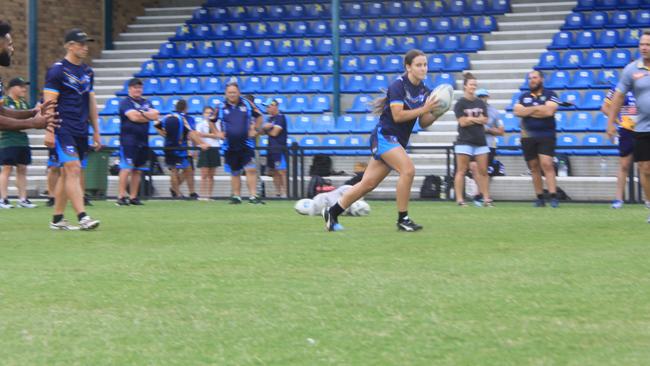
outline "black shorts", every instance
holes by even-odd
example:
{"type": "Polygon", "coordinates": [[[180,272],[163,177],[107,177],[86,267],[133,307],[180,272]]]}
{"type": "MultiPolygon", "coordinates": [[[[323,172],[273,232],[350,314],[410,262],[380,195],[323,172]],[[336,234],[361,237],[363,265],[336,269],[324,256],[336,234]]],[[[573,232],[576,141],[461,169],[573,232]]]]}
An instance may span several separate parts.
{"type": "Polygon", "coordinates": [[[634,149],[634,132],[626,129],[620,128],[618,131],[619,137],[618,148],[620,157],[625,157],[633,153],[634,149]]]}
{"type": "Polygon", "coordinates": [[[277,153],[273,152],[275,153],[269,153],[267,156],[267,163],[266,165],[268,169],[275,170],[285,170],[287,169],[287,165],[284,153],[277,153]]]}
{"type": "Polygon", "coordinates": [[[13,166],[20,165],[30,165],[32,161],[31,156],[31,150],[29,146],[11,146],[0,149],[0,165],[9,165],[13,166]]]}
{"type": "Polygon", "coordinates": [[[256,167],[255,156],[254,150],[250,149],[245,149],[243,150],[229,151],[225,151],[224,158],[224,171],[231,174],[233,176],[237,176],[242,174],[245,169],[251,169],[256,167]]]}
{"type": "Polygon", "coordinates": [[[200,151],[198,159],[197,168],[215,168],[221,166],[220,151],[220,147],[210,147],[209,149],[204,151],[200,151]]]}
{"type": "Polygon", "coordinates": [[[168,168],[183,169],[187,169],[191,167],[187,154],[185,151],[166,150],[165,153],[165,162],[168,168]]]}
{"type": "Polygon", "coordinates": [[[556,156],[555,155],[556,139],[553,137],[529,137],[521,139],[521,144],[525,161],[529,161],[533,160],[538,159],[538,155],[546,155],[552,157],[556,156]]]}
{"type": "Polygon", "coordinates": [[[634,145],[633,149],[634,159],[635,162],[639,162],[650,161],[650,132],[634,132],[634,145]]]}
{"type": "Polygon", "coordinates": [[[130,169],[145,170],[149,170],[147,163],[149,158],[149,146],[126,146],[122,145],[124,146],[120,146],[120,163],[119,165],[120,169],[130,169]]]}

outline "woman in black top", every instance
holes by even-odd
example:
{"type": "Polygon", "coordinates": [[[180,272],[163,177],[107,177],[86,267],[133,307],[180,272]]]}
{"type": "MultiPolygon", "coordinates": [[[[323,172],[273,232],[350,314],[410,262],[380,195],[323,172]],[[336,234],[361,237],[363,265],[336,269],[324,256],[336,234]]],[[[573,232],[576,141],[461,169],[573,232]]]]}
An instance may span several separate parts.
{"type": "Polygon", "coordinates": [[[454,147],[456,158],[456,170],[454,184],[457,204],[465,207],[464,196],[464,179],[472,156],[477,164],[478,169],[475,178],[481,195],[473,201],[478,206],[492,206],[492,201],[489,196],[487,167],[489,150],[486,139],[484,126],[488,121],[487,105],[474,95],[478,85],[476,79],[471,73],[464,73],[464,95],[456,103],[454,110],[458,123],[458,136],[454,147]]]}

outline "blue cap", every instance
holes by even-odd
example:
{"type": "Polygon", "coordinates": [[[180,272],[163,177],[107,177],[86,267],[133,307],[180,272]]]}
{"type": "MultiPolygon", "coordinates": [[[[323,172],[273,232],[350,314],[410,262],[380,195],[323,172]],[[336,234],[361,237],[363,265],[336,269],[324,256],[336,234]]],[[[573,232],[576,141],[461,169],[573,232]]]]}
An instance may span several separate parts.
{"type": "Polygon", "coordinates": [[[487,89],[478,89],[475,93],[475,94],[477,97],[481,97],[485,96],[489,97],[489,93],[487,89]]]}

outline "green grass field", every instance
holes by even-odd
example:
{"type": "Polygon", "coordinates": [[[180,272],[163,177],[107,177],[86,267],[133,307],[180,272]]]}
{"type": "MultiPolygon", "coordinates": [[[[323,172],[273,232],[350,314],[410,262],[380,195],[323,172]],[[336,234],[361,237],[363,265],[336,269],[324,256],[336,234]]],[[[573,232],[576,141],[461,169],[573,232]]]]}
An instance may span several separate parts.
{"type": "Polygon", "coordinates": [[[365,218],[342,218],[346,232],[325,233],[320,218],[296,215],[291,202],[271,202],[265,206],[231,206],[221,202],[154,202],[142,207],[116,207],[110,202],[98,202],[88,212],[103,221],[96,232],[53,232],[48,229],[50,209],[0,211],[0,365],[476,365],[641,365],[650,363],[650,226],[645,221],[648,211],[638,205],[615,211],[606,205],[566,204],[559,209],[534,209],[528,204],[501,203],[494,209],[460,208],[450,203],[413,202],[409,213],[426,228],[418,233],[397,233],[392,202],[371,202],[372,214],[365,218]]]}

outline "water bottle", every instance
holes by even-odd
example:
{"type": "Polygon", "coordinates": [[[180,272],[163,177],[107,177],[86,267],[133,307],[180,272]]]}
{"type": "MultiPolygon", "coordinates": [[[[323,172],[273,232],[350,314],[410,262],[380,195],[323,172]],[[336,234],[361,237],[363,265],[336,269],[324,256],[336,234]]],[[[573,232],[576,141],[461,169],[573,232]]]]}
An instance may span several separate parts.
{"type": "Polygon", "coordinates": [[[600,176],[606,176],[607,174],[607,162],[605,158],[606,157],[601,157],[600,166],[600,176]]]}
{"type": "Polygon", "coordinates": [[[442,200],[446,200],[447,198],[447,182],[446,177],[442,177],[442,181],[440,187],[440,199],[442,200]]]}
{"type": "Polygon", "coordinates": [[[558,165],[558,176],[561,177],[567,177],[568,175],[568,168],[565,161],[563,160],[559,160],[558,165]]]}

